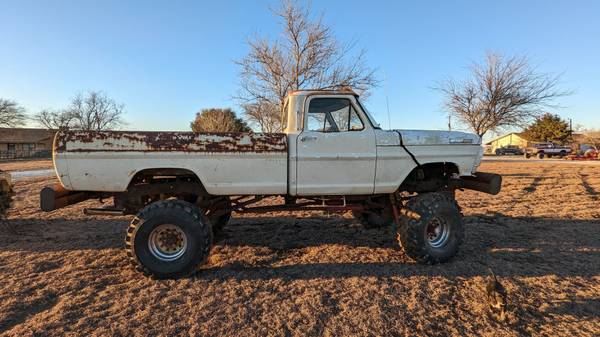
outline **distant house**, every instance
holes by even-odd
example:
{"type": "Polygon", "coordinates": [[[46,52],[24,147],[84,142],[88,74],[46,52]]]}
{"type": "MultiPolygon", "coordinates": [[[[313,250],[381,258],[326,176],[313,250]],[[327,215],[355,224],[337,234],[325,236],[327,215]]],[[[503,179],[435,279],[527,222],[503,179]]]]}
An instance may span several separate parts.
{"type": "Polygon", "coordinates": [[[0,159],[30,158],[31,157],[47,157],[51,156],[52,144],[56,130],[52,130],[32,128],[0,128],[0,159]]]}
{"type": "Polygon", "coordinates": [[[502,147],[506,146],[511,145],[517,146],[521,148],[527,147],[529,145],[530,141],[524,137],[523,133],[518,132],[514,132],[496,138],[490,141],[485,144],[488,149],[491,153],[494,153],[496,149],[502,147]]]}

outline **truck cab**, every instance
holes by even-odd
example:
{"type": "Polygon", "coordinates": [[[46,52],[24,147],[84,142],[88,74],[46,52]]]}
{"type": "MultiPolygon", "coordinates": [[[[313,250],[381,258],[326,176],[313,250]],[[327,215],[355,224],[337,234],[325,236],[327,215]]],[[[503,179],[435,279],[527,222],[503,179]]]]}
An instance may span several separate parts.
{"type": "Polygon", "coordinates": [[[457,175],[469,176],[473,174],[480,162],[483,152],[479,138],[475,135],[461,132],[413,130],[383,130],[360,102],[357,94],[352,91],[296,91],[289,94],[284,115],[285,132],[288,136],[289,152],[289,193],[295,195],[339,194],[373,194],[394,192],[417,166],[428,165],[443,165],[457,175]]]}

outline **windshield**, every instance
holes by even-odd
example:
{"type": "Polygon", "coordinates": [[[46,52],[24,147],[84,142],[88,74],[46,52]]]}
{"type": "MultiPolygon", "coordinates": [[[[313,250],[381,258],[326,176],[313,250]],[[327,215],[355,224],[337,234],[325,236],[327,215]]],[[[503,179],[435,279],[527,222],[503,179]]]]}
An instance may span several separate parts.
{"type": "Polygon", "coordinates": [[[357,101],[362,109],[365,113],[370,121],[374,128],[379,129],[381,129],[381,127],[379,123],[375,120],[373,116],[361,102],[357,99],[357,101]]]}

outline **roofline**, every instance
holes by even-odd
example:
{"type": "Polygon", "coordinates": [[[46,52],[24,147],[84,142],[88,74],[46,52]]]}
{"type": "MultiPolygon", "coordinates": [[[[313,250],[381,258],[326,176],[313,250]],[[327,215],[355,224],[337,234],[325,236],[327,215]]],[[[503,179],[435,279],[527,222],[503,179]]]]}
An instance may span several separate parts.
{"type": "Polygon", "coordinates": [[[358,94],[353,90],[349,88],[344,88],[346,89],[329,90],[315,89],[309,89],[293,90],[288,93],[288,95],[292,95],[311,94],[317,93],[330,94],[336,95],[337,94],[343,95],[347,95],[349,94],[354,96],[358,96],[358,94]]]}
{"type": "MultiPolygon", "coordinates": [[[[523,132],[512,132],[505,134],[506,135],[499,136],[485,143],[487,145],[491,144],[493,142],[505,137],[513,134],[517,134],[518,135],[522,133],[523,132]]],[[[530,140],[528,140],[523,137],[519,136],[520,137],[528,141],[530,140]]]]}
{"type": "Polygon", "coordinates": [[[59,130],[57,129],[36,128],[30,128],[12,127],[0,127],[0,130],[39,130],[51,132],[56,132],[59,130]]]}

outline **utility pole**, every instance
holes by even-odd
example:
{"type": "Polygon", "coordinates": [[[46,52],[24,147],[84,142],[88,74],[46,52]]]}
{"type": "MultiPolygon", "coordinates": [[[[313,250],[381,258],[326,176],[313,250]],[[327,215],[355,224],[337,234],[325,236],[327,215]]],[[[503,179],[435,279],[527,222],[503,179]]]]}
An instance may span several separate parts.
{"type": "Polygon", "coordinates": [[[572,126],[572,118],[569,118],[569,137],[572,142],[573,131],[572,126]]]}
{"type": "Polygon", "coordinates": [[[572,120],[573,119],[569,118],[569,130],[572,135],[573,128],[572,130],[572,120]]]}
{"type": "Polygon", "coordinates": [[[452,131],[451,126],[451,116],[449,113],[448,118],[448,131],[452,131]]]}

